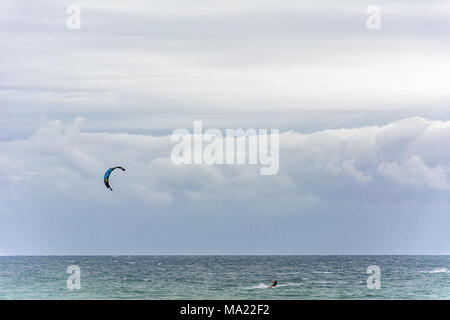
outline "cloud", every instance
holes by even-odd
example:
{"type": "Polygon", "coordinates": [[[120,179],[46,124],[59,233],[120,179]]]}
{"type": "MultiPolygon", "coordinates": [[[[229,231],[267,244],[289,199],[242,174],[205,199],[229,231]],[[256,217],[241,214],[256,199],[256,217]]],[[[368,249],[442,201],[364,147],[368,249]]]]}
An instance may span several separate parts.
{"type": "MultiPolygon", "coordinates": [[[[403,224],[403,214],[422,216],[421,208],[441,203],[444,212],[448,206],[448,171],[450,167],[450,122],[431,121],[421,118],[406,119],[383,126],[372,126],[349,129],[326,130],[305,134],[291,131],[280,134],[280,172],[274,176],[260,176],[258,166],[198,165],[174,165],[169,158],[173,144],[168,136],[84,132],[90,119],[76,118],[72,123],[42,119],[39,129],[26,139],[0,142],[0,188],[1,252],[43,252],[50,253],[147,252],[152,249],[164,253],[231,250],[241,252],[237,243],[231,244],[225,241],[230,237],[247,237],[250,245],[252,235],[260,240],[253,248],[270,247],[269,238],[285,248],[299,248],[294,239],[299,230],[284,230],[285,240],[278,238],[280,233],[269,233],[270,229],[296,225],[301,229],[305,241],[323,241],[331,249],[334,245],[325,230],[347,234],[350,242],[338,241],[347,250],[359,235],[350,226],[367,224],[366,211],[373,211],[378,223],[387,219],[400,219],[392,225],[382,225],[386,230],[403,224]],[[122,164],[128,171],[114,173],[110,180],[115,192],[108,191],[103,185],[102,177],[105,169],[122,164]],[[217,243],[207,250],[206,243],[217,243]],[[96,242],[95,237],[101,237],[105,242],[96,242]],[[184,239],[181,247],[175,244],[184,239]],[[415,202],[414,210],[408,207],[415,202]]],[[[307,250],[322,250],[320,246],[313,245],[307,250]]],[[[385,234],[385,241],[393,238],[385,234]]]]}
{"type": "Polygon", "coordinates": [[[366,9],[372,1],[350,1],[336,6],[335,1],[305,2],[286,0],[281,5],[273,1],[134,1],[119,3],[101,0],[77,1],[82,10],[82,30],[66,29],[66,7],[73,3],[56,1],[41,3],[20,0],[0,2],[0,111],[0,253],[113,253],[260,252],[266,249],[272,253],[376,253],[392,247],[401,252],[416,249],[424,253],[450,251],[448,209],[448,176],[450,161],[450,115],[447,111],[450,81],[448,3],[438,0],[423,2],[400,0],[381,3],[382,29],[375,32],[366,29],[366,9]],[[169,160],[172,143],[167,135],[175,128],[190,128],[195,120],[202,120],[207,128],[280,128],[280,172],[275,176],[261,177],[256,166],[176,166],[169,160]],[[103,188],[102,176],[105,169],[122,164],[128,171],[112,175],[113,193],[103,188]]]}
{"type": "MultiPolygon", "coordinates": [[[[333,1],[303,2],[285,0],[281,6],[272,1],[203,1],[132,1],[125,3],[97,0],[77,2],[82,11],[82,30],[67,30],[66,25],[68,2],[50,1],[39,4],[32,1],[2,1],[0,37],[5,40],[0,44],[0,122],[2,139],[27,136],[37,128],[35,119],[41,114],[64,120],[81,114],[89,118],[89,130],[94,131],[112,131],[133,132],[150,128],[160,130],[189,125],[199,113],[216,127],[253,126],[268,123],[275,127],[294,128],[301,121],[308,123],[324,123],[323,128],[331,127],[336,121],[336,115],[324,115],[329,111],[346,111],[345,122],[360,125],[359,118],[371,119],[383,108],[384,112],[418,108],[412,114],[425,116],[422,106],[434,107],[447,101],[450,70],[447,58],[449,53],[447,13],[449,7],[441,1],[429,1],[425,3],[396,0],[381,5],[383,14],[382,30],[371,33],[366,27],[366,9],[372,2],[350,1],[337,7],[333,1]],[[309,117],[309,111],[323,111],[319,117],[309,117]],[[248,116],[236,118],[244,112],[248,116]],[[360,111],[373,111],[367,115],[360,111]]],[[[376,123],[387,123],[395,115],[379,119],[376,123]]]]}
{"type": "Polygon", "coordinates": [[[73,123],[66,125],[57,120],[43,122],[38,131],[27,139],[0,143],[3,151],[0,158],[0,172],[10,190],[20,190],[30,185],[45,185],[47,189],[40,191],[48,194],[66,192],[82,200],[100,194],[101,199],[110,199],[104,192],[100,177],[103,171],[112,166],[122,165],[128,169],[126,174],[112,177],[121,193],[141,195],[147,200],[165,203],[202,200],[215,202],[232,198],[258,198],[262,196],[267,200],[257,200],[269,203],[281,195],[292,197],[292,201],[303,195],[313,195],[319,199],[339,185],[340,191],[362,184],[370,188],[382,183],[401,184],[406,188],[414,186],[426,189],[447,190],[448,148],[439,148],[440,152],[429,153],[430,146],[447,143],[450,137],[450,124],[418,118],[407,119],[379,127],[366,127],[351,129],[328,130],[307,134],[302,134],[291,131],[280,134],[280,173],[274,177],[262,178],[256,166],[226,166],[176,165],[170,162],[170,155],[173,144],[168,136],[97,133],[88,133],[81,130],[86,124],[85,118],[76,118],[73,123]],[[424,159],[434,165],[428,167],[424,159]]]}
{"type": "Polygon", "coordinates": [[[424,187],[439,190],[449,190],[449,183],[447,179],[447,175],[448,169],[441,166],[438,166],[434,168],[429,168],[419,156],[412,156],[401,165],[396,162],[388,163],[383,162],[379,165],[378,170],[379,173],[384,176],[390,178],[394,181],[400,184],[424,187]]]}

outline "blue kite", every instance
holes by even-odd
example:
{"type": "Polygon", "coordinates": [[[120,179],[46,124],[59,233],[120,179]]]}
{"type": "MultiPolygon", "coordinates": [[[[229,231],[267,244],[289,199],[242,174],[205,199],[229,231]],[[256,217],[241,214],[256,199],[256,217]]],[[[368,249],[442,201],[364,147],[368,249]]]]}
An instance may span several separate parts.
{"type": "Polygon", "coordinates": [[[108,169],[105,173],[104,178],[104,183],[106,187],[112,191],[113,191],[109,183],[109,178],[112,172],[116,169],[122,169],[120,170],[124,171],[126,170],[122,167],[119,166],[108,169]]]}

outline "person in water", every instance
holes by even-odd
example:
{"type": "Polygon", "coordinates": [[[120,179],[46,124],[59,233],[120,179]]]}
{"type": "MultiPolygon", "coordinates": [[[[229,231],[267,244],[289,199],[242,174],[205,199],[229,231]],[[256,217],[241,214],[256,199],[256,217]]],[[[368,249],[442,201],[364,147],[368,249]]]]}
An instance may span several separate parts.
{"type": "Polygon", "coordinates": [[[270,284],[269,288],[274,288],[277,284],[277,280],[273,280],[271,286],[270,284]]]}

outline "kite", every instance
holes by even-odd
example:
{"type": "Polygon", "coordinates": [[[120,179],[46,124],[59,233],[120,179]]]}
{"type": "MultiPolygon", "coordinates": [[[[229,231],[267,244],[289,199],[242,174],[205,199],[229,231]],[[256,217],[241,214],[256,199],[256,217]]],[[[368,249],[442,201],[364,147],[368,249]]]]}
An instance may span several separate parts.
{"type": "Polygon", "coordinates": [[[122,169],[120,170],[124,171],[126,170],[122,167],[118,166],[109,169],[105,172],[104,179],[104,183],[106,187],[112,191],[114,191],[113,190],[109,184],[109,178],[112,172],[116,169],[122,169]]]}

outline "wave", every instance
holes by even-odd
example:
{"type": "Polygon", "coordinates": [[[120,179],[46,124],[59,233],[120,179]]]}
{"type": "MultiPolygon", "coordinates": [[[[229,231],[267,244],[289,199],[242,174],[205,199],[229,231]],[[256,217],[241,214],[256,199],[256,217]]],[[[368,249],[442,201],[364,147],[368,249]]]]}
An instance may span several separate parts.
{"type": "Polygon", "coordinates": [[[423,271],[426,273],[450,273],[450,270],[444,267],[445,268],[435,268],[430,271],[423,271]]]}
{"type": "Polygon", "coordinates": [[[303,273],[298,271],[296,272],[287,272],[281,273],[277,273],[275,274],[279,276],[284,275],[292,275],[301,274],[303,273]]]}
{"type": "Polygon", "coordinates": [[[261,283],[260,284],[255,286],[250,287],[246,287],[243,289],[261,289],[268,288],[269,286],[265,284],[261,283]]]}
{"type": "Polygon", "coordinates": [[[299,286],[303,284],[301,283],[293,283],[289,282],[289,283],[277,285],[277,287],[293,286],[299,286]]]}
{"type": "MultiPolygon", "coordinates": [[[[269,285],[268,285],[261,283],[258,285],[257,285],[249,287],[245,287],[244,289],[265,289],[269,288],[269,285]]],[[[295,283],[287,282],[289,283],[279,284],[275,287],[273,288],[276,289],[278,287],[297,286],[302,285],[301,283],[295,283]]]]}

